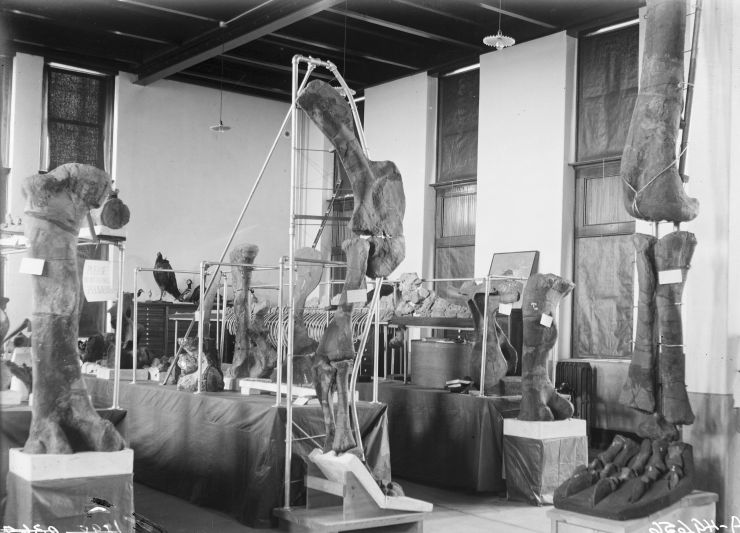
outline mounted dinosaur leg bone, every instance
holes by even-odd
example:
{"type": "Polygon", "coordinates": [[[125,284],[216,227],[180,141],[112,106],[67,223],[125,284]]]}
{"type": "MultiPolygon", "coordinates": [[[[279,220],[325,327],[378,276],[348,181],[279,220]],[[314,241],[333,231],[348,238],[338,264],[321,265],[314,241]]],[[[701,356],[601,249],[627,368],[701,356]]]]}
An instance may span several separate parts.
{"type": "Polygon", "coordinates": [[[684,37],[686,14],[686,3],[682,0],[647,1],[645,44],[639,90],[628,133],[621,163],[625,207],[632,216],[645,220],[658,221],[665,220],[677,223],[691,220],[697,216],[699,207],[698,200],[687,196],[683,187],[682,177],[678,173],[676,148],[682,109],[682,92],[684,65],[684,37]]]}
{"type": "Polygon", "coordinates": [[[560,300],[573,290],[575,284],[554,274],[534,274],[528,281],[524,291],[522,307],[523,323],[522,386],[522,398],[519,416],[520,420],[541,421],[569,419],[574,411],[573,405],[555,391],[546,369],[550,351],[554,345],[557,338],[557,329],[553,322],[548,327],[541,323],[545,314],[552,320],[560,300]]]}
{"type": "Polygon", "coordinates": [[[24,180],[22,189],[25,200],[25,234],[30,245],[29,256],[45,261],[44,274],[32,276],[33,328],[32,352],[33,359],[34,398],[30,432],[24,448],[26,453],[74,453],[67,438],[67,432],[78,433],[89,449],[99,451],[116,451],[125,447],[125,442],[110,422],[100,418],[91,403],[81,376],[77,343],[79,322],[79,285],[77,265],[77,240],[81,223],[91,208],[99,207],[108,193],[110,180],[107,174],[94,167],[72,163],[63,165],[46,174],[28,177],[24,180]]]}
{"type": "MultiPolygon", "coordinates": [[[[485,394],[499,392],[497,388],[500,382],[509,370],[516,367],[518,354],[496,320],[496,314],[501,303],[512,303],[518,301],[522,288],[521,282],[506,280],[498,283],[493,289],[488,302],[488,314],[486,342],[486,363],[485,382],[483,390],[485,394]]],[[[483,315],[485,307],[485,289],[480,289],[484,292],[477,292],[468,303],[476,327],[476,339],[471,353],[470,372],[476,382],[480,380],[482,347],[483,343],[483,315]]]]}
{"type": "MultiPolygon", "coordinates": [[[[231,374],[234,378],[255,377],[261,377],[266,362],[250,357],[250,338],[249,334],[250,318],[249,300],[248,296],[251,280],[252,268],[239,266],[232,268],[232,282],[234,294],[234,301],[233,308],[236,318],[235,344],[231,374]]],[[[248,264],[253,264],[259,250],[258,246],[251,244],[245,244],[235,248],[230,255],[231,263],[248,264]]]]}
{"type": "Polygon", "coordinates": [[[354,196],[354,206],[349,227],[354,234],[370,236],[369,242],[370,248],[366,275],[372,278],[385,277],[392,273],[405,256],[405,242],[403,236],[403,219],[405,208],[405,198],[400,174],[394,163],[389,161],[372,161],[367,158],[354,132],[354,125],[350,104],[331,86],[319,79],[308,84],[298,97],[298,104],[334,146],[351,182],[354,196]]]}
{"type": "Polygon", "coordinates": [[[338,400],[335,428],[327,427],[327,436],[333,435],[331,449],[340,454],[356,446],[350,422],[348,391],[349,387],[348,378],[351,374],[355,356],[351,319],[354,304],[348,301],[348,291],[365,289],[365,274],[370,246],[366,239],[354,238],[345,241],[342,245],[347,258],[347,275],[338,307],[317,348],[314,365],[318,384],[317,390],[324,414],[325,421],[332,419],[330,390],[328,384],[336,381],[338,400]]]}
{"type": "Polygon", "coordinates": [[[660,343],[658,359],[660,403],[662,414],[670,424],[693,424],[694,417],[688,397],[685,382],[685,363],[681,311],[681,299],[689,267],[697,242],[694,234],[682,231],[670,233],[659,240],[655,246],[655,263],[658,271],[680,271],[680,281],[672,283],[663,283],[658,285],[656,291],[656,299],[660,330],[660,343]]]}
{"type": "Polygon", "coordinates": [[[655,412],[655,367],[656,357],[655,318],[656,314],[655,293],[657,283],[653,253],[657,238],[644,234],[638,233],[631,236],[636,250],[636,263],[639,292],[637,315],[637,324],[635,334],[635,342],[627,380],[624,384],[620,397],[620,402],[626,406],[650,413],[655,412]]]}

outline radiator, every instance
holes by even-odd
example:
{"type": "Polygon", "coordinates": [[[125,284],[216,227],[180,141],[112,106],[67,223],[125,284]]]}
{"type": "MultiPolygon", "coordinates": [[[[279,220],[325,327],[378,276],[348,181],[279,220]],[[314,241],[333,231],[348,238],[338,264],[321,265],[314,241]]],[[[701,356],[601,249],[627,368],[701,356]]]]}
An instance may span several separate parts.
{"type": "Polygon", "coordinates": [[[593,403],[595,398],[596,384],[596,371],[589,362],[571,361],[559,361],[556,366],[556,387],[559,392],[570,395],[575,410],[574,417],[586,420],[588,432],[593,425],[593,403]]]}

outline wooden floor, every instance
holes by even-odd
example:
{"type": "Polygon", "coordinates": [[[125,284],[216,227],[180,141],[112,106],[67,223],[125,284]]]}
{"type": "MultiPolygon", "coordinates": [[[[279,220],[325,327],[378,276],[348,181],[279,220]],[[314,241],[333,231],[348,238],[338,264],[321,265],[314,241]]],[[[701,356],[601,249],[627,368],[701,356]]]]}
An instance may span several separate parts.
{"type": "MultiPolygon", "coordinates": [[[[521,502],[509,502],[504,498],[491,495],[469,494],[428,487],[398,479],[408,496],[432,502],[435,509],[424,524],[424,533],[468,532],[473,533],[550,533],[550,523],[545,514],[551,507],[535,507],[521,502]]],[[[195,506],[177,498],[137,484],[135,488],[135,511],[160,524],[170,533],[236,533],[267,532],[272,530],[254,529],[242,525],[223,513],[195,506]]]]}

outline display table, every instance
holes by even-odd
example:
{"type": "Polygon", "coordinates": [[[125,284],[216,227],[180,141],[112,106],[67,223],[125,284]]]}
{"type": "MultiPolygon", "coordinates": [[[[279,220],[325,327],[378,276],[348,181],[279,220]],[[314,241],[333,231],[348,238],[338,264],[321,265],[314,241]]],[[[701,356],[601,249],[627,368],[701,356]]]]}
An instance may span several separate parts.
{"type": "MultiPolygon", "coordinates": [[[[701,527],[716,520],[716,504],[719,496],[715,493],[694,491],[672,505],[646,517],[637,519],[621,521],[606,519],[558,509],[551,509],[547,514],[551,521],[552,533],[641,533],[649,531],[661,532],[678,531],[688,531],[682,528],[682,524],[691,528],[698,526],[691,531],[704,531],[701,527]]],[[[708,527],[705,531],[714,531],[708,527]]]]}
{"type": "MultiPolygon", "coordinates": [[[[445,390],[425,389],[396,382],[380,382],[378,400],[388,405],[388,423],[394,476],[412,481],[441,487],[474,491],[506,491],[506,484],[502,477],[503,419],[518,416],[519,400],[491,397],[482,398],[465,394],[451,393],[445,390]]],[[[372,395],[372,383],[358,383],[360,399],[370,399],[372,395]]]]}
{"type": "MultiPolygon", "coordinates": [[[[199,505],[222,510],[250,527],[271,527],[277,524],[271,510],[282,505],[285,440],[285,407],[276,408],[274,396],[245,396],[232,392],[194,394],[175,390],[174,386],[162,386],[154,382],[132,384],[121,382],[120,405],[128,411],[127,424],[129,445],[134,449],[135,481],[199,505]]],[[[378,469],[389,468],[386,410],[385,405],[360,402],[358,409],[368,463],[378,469]]],[[[324,433],[321,407],[317,404],[293,408],[293,421],[310,436],[324,433]]],[[[96,406],[110,404],[114,382],[85,377],[86,384],[96,406]]],[[[317,446],[309,440],[294,441],[294,479],[302,480],[302,458],[317,446]]],[[[298,482],[291,494],[301,496],[298,482]]],[[[304,437],[296,429],[295,437],[304,437]]]]}

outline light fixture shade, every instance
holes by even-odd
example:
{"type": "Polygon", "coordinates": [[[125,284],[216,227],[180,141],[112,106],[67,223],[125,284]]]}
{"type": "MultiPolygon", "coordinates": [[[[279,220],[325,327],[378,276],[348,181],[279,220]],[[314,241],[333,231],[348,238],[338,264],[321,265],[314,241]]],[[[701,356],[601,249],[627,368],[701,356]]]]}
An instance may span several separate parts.
{"type": "Polygon", "coordinates": [[[487,36],[483,39],[483,43],[488,46],[494,47],[498,50],[511,46],[515,44],[515,39],[511,37],[503,35],[500,28],[496,35],[487,36]]]}
{"type": "Polygon", "coordinates": [[[215,132],[222,133],[230,130],[231,128],[232,127],[223,124],[223,121],[220,120],[218,125],[216,125],[210,126],[210,129],[215,132]]]}

